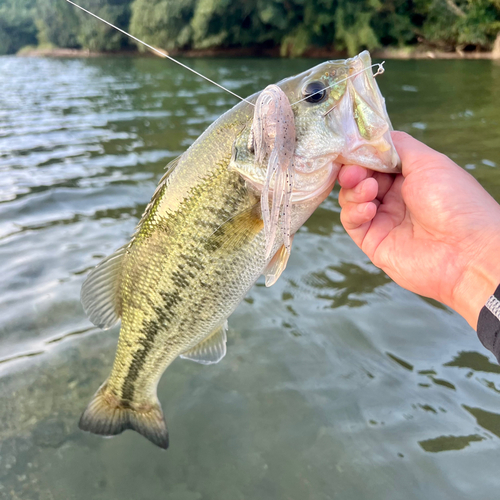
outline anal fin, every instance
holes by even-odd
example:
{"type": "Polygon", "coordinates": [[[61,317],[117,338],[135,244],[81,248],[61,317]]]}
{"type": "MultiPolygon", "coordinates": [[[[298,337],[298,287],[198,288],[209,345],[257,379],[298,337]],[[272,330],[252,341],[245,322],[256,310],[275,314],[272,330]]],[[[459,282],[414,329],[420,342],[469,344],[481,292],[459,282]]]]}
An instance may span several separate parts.
{"type": "Polygon", "coordinates": [[[223,325],[214,330],[208,337],[193,348],[180,355],[181,358],[191,360],[205,365],[218,363],[226,354],[226,346],[227,336],[226,334],[228,327],[227,319],[223,325]]]}

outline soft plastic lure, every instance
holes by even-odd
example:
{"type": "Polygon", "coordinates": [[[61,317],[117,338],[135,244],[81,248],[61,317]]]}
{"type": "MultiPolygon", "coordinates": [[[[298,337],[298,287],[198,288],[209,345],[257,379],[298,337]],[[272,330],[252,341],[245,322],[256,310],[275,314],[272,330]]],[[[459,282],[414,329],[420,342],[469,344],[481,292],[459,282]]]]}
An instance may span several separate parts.
{"type": "Polygon", "coordinates": [[[262,166],[267,160],[267,170],[261,196],[261,207],[266,243],[266,257],[270,256],[275,244],[278,226],[281,228],[283,243],[288,254],[291,250],[291,201],[294,179],[294,156],[296,136],[293,110],[288,98],[282,89],[276,85],[270,85],[261,92],[256,102],[250,138],[255,152],[255,161],[262,166]]]}

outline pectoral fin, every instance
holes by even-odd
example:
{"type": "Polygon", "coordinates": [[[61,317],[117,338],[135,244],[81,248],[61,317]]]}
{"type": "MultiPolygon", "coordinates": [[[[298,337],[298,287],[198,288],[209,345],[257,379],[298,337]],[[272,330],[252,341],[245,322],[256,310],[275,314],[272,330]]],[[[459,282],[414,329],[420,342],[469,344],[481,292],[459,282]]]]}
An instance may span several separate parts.
{"type": "MultiPolygon", "coordinates": [[[[282,273],[286,267],[290,254],[284,244],[278,250],[269,263],[264,272],[265,278],[265,283],[266,287],[269,287],[276,283],[282,273]]],[[[290,243],[291,244],[293,240],[293,236],[291,236],[290,243]]]]}
{"type": "Polygon", "coordinates": [[[238,213],[228,219],[222,224],[208,237],[200,244],[204,246],[206,259],[221,259],[225,261],[236,252],[240,251],[243,246],[254,238],[263,229],[263,222],[260,215],[259,201],[255,201],[255,203],[238,213]]]}
{"type": "Polygon", "coordinates": [[[217,328],[211,335],[191,349],[180,355],[181,358],[191,360],[205,365],[218,363],[226,354],[226,344],[227,336],[226,334],[228,326],[227,319],[222,326],[217,328]]]}

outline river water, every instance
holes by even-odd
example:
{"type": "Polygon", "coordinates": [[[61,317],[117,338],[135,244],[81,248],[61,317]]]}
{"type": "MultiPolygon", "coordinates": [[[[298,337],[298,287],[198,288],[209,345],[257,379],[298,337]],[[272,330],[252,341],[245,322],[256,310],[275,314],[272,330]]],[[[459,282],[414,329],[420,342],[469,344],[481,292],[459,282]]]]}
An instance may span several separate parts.
{"type": "MultiPolygon", "coordinates": [[[[161,379],[159,394],[171,434],[171,447],[166,453],[131,431],[109,440],[79,431],[78,417],[112,365],[118,329],[103,332],[90,325],[79,302],[80,287],[89,269],[128,240],[166,165],[187,148],[208,125],[237,101],[165,60],[146,58],[107,58],[72,60],[2,57],[0,65],[0,498],[18,500],[158,500],[236,500],[241,499],[306,500],[493,499],[500,490],[500,368],[463,319],[449,309],[401,289],[367,260],[341,228],[336,189],[298,233],[288,267],[276,285],[268,289],[259,281],[229,320],[228,354],[221,363],[208,367],[177,359],[161,379]]],[[[449,155],[473,175],[500,201],[500,66],[488,61],[389,61],[379,81],[395,128],[404,130],[449,155]]],[[[250,94],[272,82],[304,70],[319,60],[189,59],[187,64],[243,96],[250,94]]]]}

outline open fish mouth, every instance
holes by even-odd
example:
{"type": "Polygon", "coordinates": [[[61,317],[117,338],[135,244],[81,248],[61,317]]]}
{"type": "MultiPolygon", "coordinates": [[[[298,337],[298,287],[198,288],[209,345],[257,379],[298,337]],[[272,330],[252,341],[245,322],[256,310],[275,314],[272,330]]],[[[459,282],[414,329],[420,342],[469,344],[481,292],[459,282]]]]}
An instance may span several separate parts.
{"type": "Polygon", "coordinates": [[[399,157],[393,161],[389,155],[393,155],[390,147],[385,148],[386,142],[381,144],[379,148],[373,145],[368,144],[358,145],[360,146],[348,150],[337,158],[337,161],[342,164],[355,164],[372,170],[389,173],[400,173],[401,171],[399,157]],[[392,164],[392,167],[387,166],[392,164]]]}
{"type": "Polygon", "coordinates": [[[382,96],[371,69],[372,64],[369,52],[365,51],[356,56],[345,61],[349,76],[345,83],[346,87],[344,93],[336,103],[325,115],[329,127],[338,135],[344,138],[344,144],[339,153],[337,162],[347,164],[356,164],[374,170],[391,173],[401,173],[401,162],[393,144],[390,133],[392,128],[385,104],[385,100],[382,96]]]}

